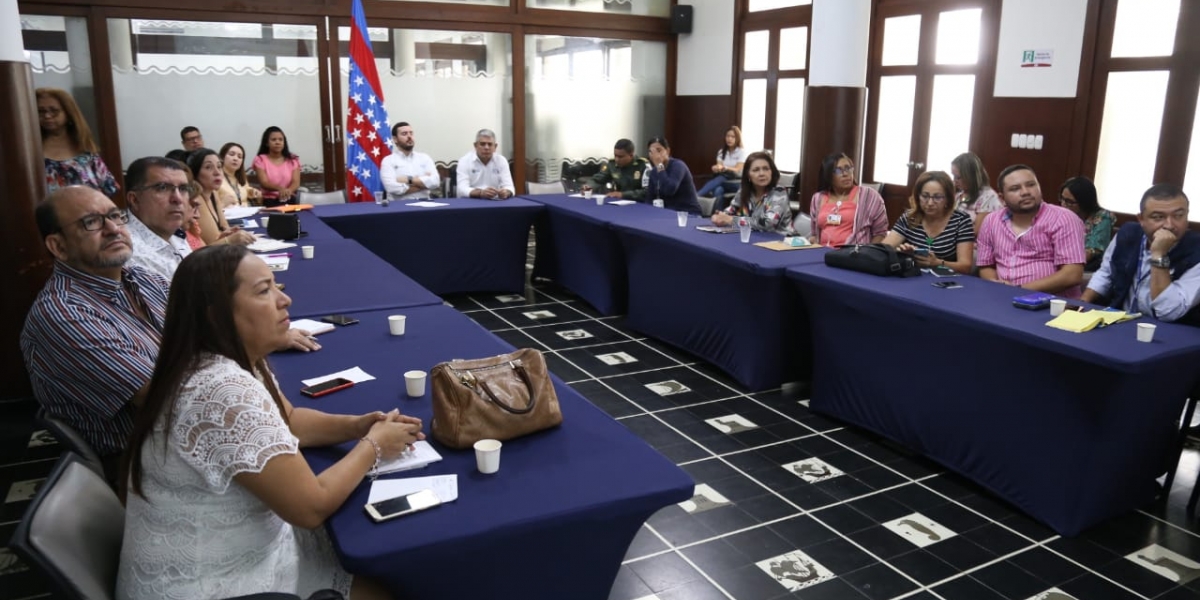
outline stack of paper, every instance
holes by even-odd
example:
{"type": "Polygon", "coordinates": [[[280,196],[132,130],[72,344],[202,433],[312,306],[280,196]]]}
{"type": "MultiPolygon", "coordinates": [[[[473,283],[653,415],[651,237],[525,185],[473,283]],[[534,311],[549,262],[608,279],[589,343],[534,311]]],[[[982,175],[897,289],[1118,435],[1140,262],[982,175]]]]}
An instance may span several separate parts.
{"type": "Polygon", "coordinates": [[[450,204],[441,202],[427,201],[419,201],[406,204],[406,206],[423,207],[436,207],[447,206],[450,204]]]}
{"type": "Polygon", "coordinates": [[[254,252],[271,252],[297,246],[297,244],[283,241],[260,237],[254,242],[248,245],[247,248],[254,252]]]}
{"type": "Polygon", "coordinates": [[[395,459],[380,464],[377,471],[380,474],[402,471],[424,467],[434,462],[442,460],[442,456],[426,441],[418,441],[413,444],[413,449],[405,452],[395,459]]]}
{"type": "Polygon", "coordinates": [[[334,330],[334,325],[329,323],[308,319],[300,319],[298,320],[293,320],[290,325],[290,329],[301,329],[306,331],[313,335],[318,335],[334,330]]]}
{"type": "Polygon", "coordinates": [[[259,207],[253,207],[231,206],[224,209],[224,214],[227,219],[234,219],[245,218],[256,214],[260,211],[259,207]]]}
{"type": "Polygon", "coordinates": [[[633,200],[614,200],[606,202],[609,203],[607,204],[622,206],[636,204],[637,202],[633,200]]]}
{"type": "Polygon", "coordinates": [[[290,257],[286,255],[266,255],[261,257],[271,271],[287,271],[290,263],[290,257]]]}
{"type": "Polygon", "coordinates": [[[1045,324],[1048,326],[1076,333],[1090,331],[1105,321],[1105,317],[1101,316],[1106,311],[1089,311],[1085,312],[1075,311],[1064,311],[1064,312],[1045,324]]]}
{"type": "Polygon", "coordinates": [[[411,494],[426,489],[433,491],[443,503],[454,501],[458,498],[457,475],[452,474],[438,476],[396,479],[380,479],[373,482],[369,494],[368,503],[374,503],[411,494]]]}

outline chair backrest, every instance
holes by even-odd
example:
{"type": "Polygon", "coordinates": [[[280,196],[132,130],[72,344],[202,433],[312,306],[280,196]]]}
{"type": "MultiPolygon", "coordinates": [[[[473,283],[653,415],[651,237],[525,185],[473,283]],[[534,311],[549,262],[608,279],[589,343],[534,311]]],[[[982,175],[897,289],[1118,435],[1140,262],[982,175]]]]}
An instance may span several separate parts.
{"type": "Polygon", "coordinates": [[[345,192],[341,190],[336,190],[329,192],[303,192],[299,194],[298,202],[301,204],[324,205],[339,204],[346,203],[346,199],[345,192]]]}
{"type": "Polygon", "coordinates": [[[65,450],[76,454],[97,472],[103,475],[103,463],[97,452],[93,449],[89,442],[73,427],[62,420],[48,414],[43,408],[39,407],[35,420],[55,437],[58,442],[64,446],[65,450]]]}
{"type": "Polygon", "coordinates": [[[878,193],[882,194],[882,189],[883,183],[878,182],[872,183],[865,183],[859,183],[863,187],[871,188],[878,193]]]}
{"type": "Polygon", "coordinates": [[[526,182],[527,193],[532,195],[543,194],[562,194],[566,192],[562,181],[548,183],[526,182]]]}
{"type": "Polygon", "coordinates": [[[59,460],[49,477],[44,481],[15,531],[9,546],[26,562],[47,574],[61,596],[73,599],[105,600],[113,598],[123,538],[125,511],[118,498],[102,477],[84,463],[78,455],[67,451],[59,460]]]}
{"type": "Polygon", "coordinates": [[[799,173],[781,172],[780,177],[777,183],[778,186],[790,189],[795,186],[795,181],[799,173]]]}

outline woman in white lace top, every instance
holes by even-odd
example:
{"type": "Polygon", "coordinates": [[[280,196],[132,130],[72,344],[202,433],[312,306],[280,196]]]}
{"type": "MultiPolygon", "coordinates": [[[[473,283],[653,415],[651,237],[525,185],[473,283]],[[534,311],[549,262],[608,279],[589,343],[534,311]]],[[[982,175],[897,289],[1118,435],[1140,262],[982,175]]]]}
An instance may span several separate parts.
{"type": "Polygon", "coordinates": [[[270,591],[294,593],[304,597],[320,589],[334,588],[353,599],[387,597],[383,591],[369,581],[353,578],[340,567],[322,525],[379,461],[397,457],[407,445],[423,437],[420,420],[394,412],[359,415],[334,415],[292,406],[281,393],[264,359],[269,352],[287,343],[289,298],[275,286],[273,276],[263,261],[240,246],[212,246],[193,253],[179,265],[170,294],[160,354],[129,445],[127,513],[117,586],[117,598],[223,598],[270,591]],[[317,476],[299,453],[301,447],[330,445],[360,439],[343,459],[317,476]]]}

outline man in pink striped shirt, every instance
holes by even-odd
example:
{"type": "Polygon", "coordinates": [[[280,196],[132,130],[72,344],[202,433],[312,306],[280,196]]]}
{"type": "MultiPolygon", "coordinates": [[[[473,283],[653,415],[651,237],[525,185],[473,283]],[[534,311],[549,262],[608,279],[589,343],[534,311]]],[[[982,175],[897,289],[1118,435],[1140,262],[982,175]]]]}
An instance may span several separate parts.
{"type": "Polygon", "coordinates": [[[1071,298],[1080,297],[1085,256],[1084,243],[1085,233],[1082,221],[1070,211],[1058,206],[1044,203],[1036,176],[1030,167],[1018,164],[1004,168],[998,179],[998,185],[1006,210],[993,212],[986,217],[981,227],[978,241],[977,262],[983,279],[1071,298]]]}

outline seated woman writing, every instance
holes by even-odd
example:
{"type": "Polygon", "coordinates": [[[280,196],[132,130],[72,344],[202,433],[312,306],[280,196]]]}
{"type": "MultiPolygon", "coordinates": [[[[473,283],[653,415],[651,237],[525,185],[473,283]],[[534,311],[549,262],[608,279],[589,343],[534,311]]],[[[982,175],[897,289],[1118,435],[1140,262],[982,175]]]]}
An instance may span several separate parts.
{"type": "Polygon", "coordinates": [[[972,268],[975,240],[974,228],[971,216],[965,212],[955,209],[954,188],[950,176],[943,171],[924,172],[918,177],[910,203],[911,208],[899,218],[892,231],[887,234],[882,243],[895,247],[899,250],[914,254],[917,264],[922,268],[945,267],[963,274],[969,274],[972,268]]]}
{"type": "Polygon", "coordinates": [[[423,437],[421,421],[394,411],[341,416],[292,406],[280,390],[265,359],[270,351],[288,344],[290,298],[277,288],[267,264],[243,247],[223,245],[200,249],[181,261],[171,287],[159,356],[133,431],[123,465],[129,488],[116,596],[122,598],[222,598],[274,591],[306,595],[330,587],[354,599],[387,597],[381,590],[366,579],[354,578],[341,568],[322,525],[372,470],[423,437]],[[317,475],[302,456],[300,448],[356,441],[344,458],[317,475]]]}
{"type": "Polygon", "coordinates": [[[739,193],[724,211],[714,213],[711,218],[714,225],[721,226],[733,225],[738,217],[746,217],[753,230],[788,233],[792,223],[791,211],[787,194],[784,189],[776,186],[779,180],[780,174],[770,155],[764,152],[754,152],[746,160],[739,193]]]}

